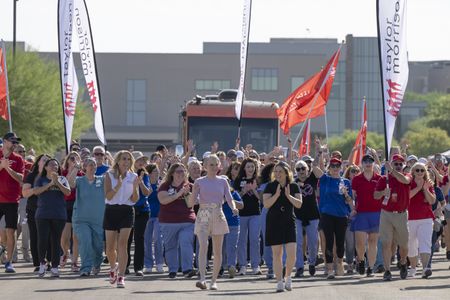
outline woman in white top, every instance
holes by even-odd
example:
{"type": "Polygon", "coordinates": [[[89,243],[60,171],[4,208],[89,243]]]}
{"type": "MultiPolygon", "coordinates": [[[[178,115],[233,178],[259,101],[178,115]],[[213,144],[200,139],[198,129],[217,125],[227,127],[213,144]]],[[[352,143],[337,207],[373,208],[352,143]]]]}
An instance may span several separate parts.
{"type": "Polygon", "coordinates": [[[206,165],[207,175],[199,178],[195,181],[192,194],[189,200],[192,206],[198,197],[199,208],[195,225],[195,232],[199,241],[199,265],[200,279],[195,285],[201,289],[206,289],[206,284],[205,280],[208,240],[210,235],[212,238],[214,265],[210,288],[212,290],[217,290],[217,286],[216,282],[222,263],[222,246],[224,234],[229,233],[228,225],[222,209],[223,200],[225,199],[232,210],[233,214],[237,215],[238,211],[233,200],[228,183],[227,179],[221,176],[217,176],[219,169],[220,161],[216,155],[209,155],[205,161],[206,165]]]}
{"type": "Polygon", "coordinates": [[[133,171],[134,159],[129,151],[122,150],[116,154],[112,168],[106,173],[104,181],[106,204],[103,226],[106,234],[106,253],[111,267],[110,274],[110,283],[113,284],[117,282],[117,287],[122,288],[125,286],[124,277],[128,257],[127,248],[127,243],[132,226],[134,222],[134,213],[133,206],[139,197],[139,185],[143,178],[137,176],[133,171]]]}

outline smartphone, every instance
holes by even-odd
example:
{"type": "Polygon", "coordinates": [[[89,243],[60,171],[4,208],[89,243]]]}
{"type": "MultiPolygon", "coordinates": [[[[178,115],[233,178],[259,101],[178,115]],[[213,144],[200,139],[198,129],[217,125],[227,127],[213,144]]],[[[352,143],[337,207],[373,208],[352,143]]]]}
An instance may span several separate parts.
{"type": "Polygon", "coordinates": [[[184,149],[182,145],[176,145],[175,150],[175,155],[179,157],[183,157],[182,156],[184,152],[184,149]]]}
{"type": "Polygon", "coordinates": [[[288,155],[288,147],[283,147],[281,148],[283,152],[283,155],[286,159],[288,155]]]}

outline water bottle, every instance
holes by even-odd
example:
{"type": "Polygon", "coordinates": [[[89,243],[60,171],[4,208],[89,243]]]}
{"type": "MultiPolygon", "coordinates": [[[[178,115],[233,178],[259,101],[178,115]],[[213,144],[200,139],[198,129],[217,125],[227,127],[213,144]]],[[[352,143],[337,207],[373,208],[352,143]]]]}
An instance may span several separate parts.
{"type": "Polygon", "coordinates": [[[341,177],[339,184],[339,194],[342,195],[344,194],[343,189],[345,188],[345,184],[343,179],[341,177]]]}
{"type": "MultiPolygon", "coordinates": [[[[389,193],[386,195],[385,196],[382,202],[382,205],[386,206],[388,203],[390,196],[390,190],[389,193]]],[[[386,187],[389,188],[389,186],[386,187]]]]}

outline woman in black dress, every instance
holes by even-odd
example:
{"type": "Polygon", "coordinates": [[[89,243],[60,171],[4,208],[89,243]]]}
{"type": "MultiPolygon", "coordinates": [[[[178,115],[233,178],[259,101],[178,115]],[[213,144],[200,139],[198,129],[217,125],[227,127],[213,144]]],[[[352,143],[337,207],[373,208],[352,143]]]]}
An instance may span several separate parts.
{"type": "Polygon", "coordinates": [[[298,186],[294,183],[292,174],[287,163],[280,162],[275,165],[273,175],[273,180],[266,186],[263,196],[264,207],[268,209],[266,221],[266,246],[271,246],[273,254],[273,265],[277,282],[277,292],[281,292],[285,289],[289,291],[292,289],[292,284],[291,273],[296,261],[296,230],[294,208],[300,208],[302,204],[302,198],[298,186]],[[286,252],[286,277],[284,283],[282,276],[282,262],[283,246],[285,246],[286,252]]]}

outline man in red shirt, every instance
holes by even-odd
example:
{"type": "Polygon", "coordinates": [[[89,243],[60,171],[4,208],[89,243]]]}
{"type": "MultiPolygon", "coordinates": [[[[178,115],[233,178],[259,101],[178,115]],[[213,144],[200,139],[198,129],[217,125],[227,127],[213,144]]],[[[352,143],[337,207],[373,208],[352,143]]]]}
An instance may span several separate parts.
{"type": "Polygon", "coordinates": [[[16,273],[11,261],[15,247],[15,232],[17,228],[18,212],[18,203],[21,196],[21,186],[23,179],[24,169],[24,165],[22,157],[14,153],[14,149],[20,140],[15,133],[10,132],[4,135],[3,140],[3,147],[0,153],[0,218],[5,217],[7,240],[6,247],[7,253],[5,267],[5,272],[10,273],[16,273]]]}
{"type": "Polygon", "coordinates": [[[384,265],[386,270],[383,277],[383,281],[390,281],[392,277],[390,270],[390,266],[392,254],[392,247],[394,243],[399,246],[400,258],[400,277],[405,280],[407,276],[407,267],[406,262],[408,251],[408,236],[409,236],[407,224],[407,208],[409,204],[409,194],[410,188],[409,186],[411,179],[410,175],[402,173],[405,161],[401,155],[396,154],[392,156],[392,164],[386,161],[385,166],[388,174],[379,179],[374,194],[374,198],[382,200],[379,232],[383,250],[384,265]],[[386,177],[388,176],[389,187],[387,187],[386,177]]]}

